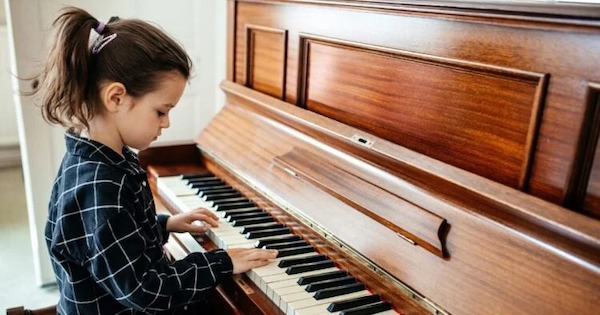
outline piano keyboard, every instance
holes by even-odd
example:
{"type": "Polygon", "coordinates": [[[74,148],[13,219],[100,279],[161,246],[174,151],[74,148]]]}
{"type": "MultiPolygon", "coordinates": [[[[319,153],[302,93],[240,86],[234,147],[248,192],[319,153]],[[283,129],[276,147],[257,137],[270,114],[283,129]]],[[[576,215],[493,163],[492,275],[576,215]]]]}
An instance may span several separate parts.
{"type": "MultiPolygon", "coordinates": [[[[164,176],[157,178],[157,187],[163,197],[167,198],[182,211],[189,211],[202,207],[214,212],[220,218],[218,227],[210,229],[206,234],[218,247],[225,249],[258,247],[279,250],[279,255],[275,262],[249,271],[245,274],[287,315],[346,314],[398,314],[378,295],[372,294],[365,285],[343,270],[298,235],[294,235],[289,229],[236,190],[212,174],[196,174],[192,175],[164,176]]],[[[204,251],[191,237],[183,244],[191,251],[204,251]]]]}

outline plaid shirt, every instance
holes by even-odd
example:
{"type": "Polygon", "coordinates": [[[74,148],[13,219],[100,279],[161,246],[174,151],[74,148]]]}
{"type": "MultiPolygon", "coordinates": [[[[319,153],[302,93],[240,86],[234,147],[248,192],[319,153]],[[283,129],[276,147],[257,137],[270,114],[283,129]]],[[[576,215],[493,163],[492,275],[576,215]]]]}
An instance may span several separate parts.
{"type": "Polygon", "coordinates": [[[169,236],[166,230],[166,216],[156,216],[153,198],[147,183],[147,174],[140,167],[136,154],[127,148],[122,149],[124,157],[98,142],[66,133],[67,151],[54,184],[49,205],[49,215],[45,231],[46,240],[60,292],[60,299],[56,310],[61,314],[128,314],[173,312],[187,304],[203,300],[216,284],[232,274],[232,262],[226,252],[219,250],[207,253],[192,253],[182,260],[170,263],[161,248],[169,236]]]}

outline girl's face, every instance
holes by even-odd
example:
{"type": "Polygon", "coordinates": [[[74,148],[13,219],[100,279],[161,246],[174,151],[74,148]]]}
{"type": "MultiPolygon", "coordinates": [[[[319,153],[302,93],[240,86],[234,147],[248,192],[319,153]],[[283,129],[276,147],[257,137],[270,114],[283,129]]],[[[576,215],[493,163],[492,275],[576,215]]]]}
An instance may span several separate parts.
{"type": "Polygon", "coordinates": [[[117,119],[117,128],[123,144],[136,149],[141,150],[146,148],[161,135],[162,129],[168,128],[170,124],[169,117],[170,110],[175,107],[184,91],[187,82],[185,78],[177,72],[171,72],[165,75],[155,90],[137,98],[129,98],[130,102],[127,109],[119,113],[117,119]]]}

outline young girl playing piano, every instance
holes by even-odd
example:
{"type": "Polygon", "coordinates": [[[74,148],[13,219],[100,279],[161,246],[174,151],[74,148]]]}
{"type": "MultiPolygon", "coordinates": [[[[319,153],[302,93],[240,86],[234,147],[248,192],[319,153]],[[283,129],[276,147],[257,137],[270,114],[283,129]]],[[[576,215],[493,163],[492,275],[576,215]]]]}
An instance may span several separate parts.
{"type": "Polygon", "coordinates": [[[67,150],[55,180],[49,204],[49,214],[45,234],[60,293],[57,311],[61,314],[91,314],[182,313],[184,309],[190,311],[205,299],[213,287],[225,278],[265,264],[276,257],[277,251],[258,249],[217,250],[206,253],[192,253],[180,261],[169,262],[162,249],[169,232],[204,232],[206,228],[191,224],[202,220],[206,225],[217,226],[217,216],[203,209],[172,216],[157,216],[145,171],[140,167],[136,154],[129,148],[144,149],[170,125],[169,113],[178,103],[190,75],[191,60],[178,44],[154,25],[135,19],[112,19],[105,25],[81,9],[68,8],[55,20],[56,34],[42,74],[40,87],[42,111],[46,120],[69,128],[65,136],[67,150]]]}

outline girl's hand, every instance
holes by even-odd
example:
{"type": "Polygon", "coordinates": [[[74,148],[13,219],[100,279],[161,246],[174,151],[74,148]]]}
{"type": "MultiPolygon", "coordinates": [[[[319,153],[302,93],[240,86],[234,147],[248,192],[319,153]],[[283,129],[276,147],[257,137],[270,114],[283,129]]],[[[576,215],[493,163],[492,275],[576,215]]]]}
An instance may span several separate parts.
{"type": "Polygon", "coordinates": [[[247,248],[234,248],[226,250],[232,261],[233,265],[233,274],[239,274],[247,271],[251,269],[265,265],[272,261],[277,257],[278,251],[276,250],[271,250],[255,248],[245,249],[247,248]]]}
{"type": "Polygon", "coordinates": [[[213,213],[206,209],[202,208],[191,211],[170,216],[167,220],[166,227],[168,232],[179,232],[202,233],[206,232],[211,227],[218,227],[218,217],[213,213]],[[204,224],[193,224],[198,221],[204,222],[204,224]]]}

